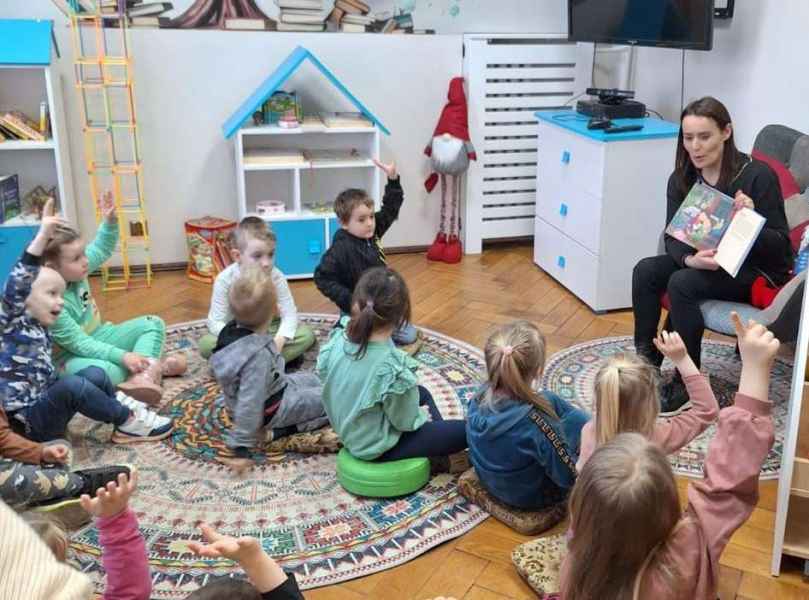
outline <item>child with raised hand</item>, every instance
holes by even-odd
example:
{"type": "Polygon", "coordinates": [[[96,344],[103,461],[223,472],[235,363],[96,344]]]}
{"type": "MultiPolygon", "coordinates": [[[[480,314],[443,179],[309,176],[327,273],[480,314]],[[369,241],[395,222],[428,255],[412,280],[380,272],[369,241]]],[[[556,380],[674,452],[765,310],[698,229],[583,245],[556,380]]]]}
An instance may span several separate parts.
{"type": "MultiPolygon", "coordinates": [[[[374,212],[374,202],[363,189],[346,189],[338,195],[334,203],[334,209],[341,227],[335,234],[329,248],[324,254],[314,274],[314,280],[319,290],[339,307],[342,317],[352,314],[352,295],[357,284],[364,272],[373,267],[382,267],[386,265],[386,259],[381,240],[384,235],[397,218],[404,198],[399,176],[394,163],[386,164],[374,160],[375,164],[386,173],[387,181],[380,211],[374,212]]],[[[408,320],[394,331],[392,338],[397,345],[408,345],[417,341],[418,331],[408,320]]]]}
{"type": "Polygon", "coordinates": [[[780,343],[766,328],[752,321],[744,326],[735,312],[733,317],[743,365],[735,404],[720,411],[716,435],[710,445],[704,467],[705,479],[689,484],[687,506],[682,513],[673,474],[661,447],[636,433],[622,433],[598,448],[581,471],[570,499],[571,536],[561,573],[561,599],[570,600],[653,598],[662,600],[688,598],[711,599],[717,597],[720,556],[733,533],[747,520],[758,500],[758,476],[762,464],[774,442],[774,430],[768,393],[770,371],[780,343]]]}
{"type": "Polygon", "coordinates": [[[235,262],[218,274],[214,283],[207,323],[209,333],[202,337],[199,342],[199,350],[203,357],[208,358],[216,344],[217,337],[222,330],[233,318],[228,299],[229,290],[243,268],[251,266],[258,266],[271,276],[277,300],[276,316],[270,324],[269,332],[273,337],[276,347],[287,363],[299,357],[315,343],[315,336],[311,329],[298,321],[297,308],[285,276],[274,264],[276,245],[276,236],[261,218],[253,216],[243,218],[231,235],[231,255],[235,262]]]}
{"type": "Polygon", "coordinates": [[[86,246],[78,232],[64,223],[54,232],[42,255],[43,264],[57,271],[68,285],[64,294],[64,309],[51,330],[55,344],[54,356],[58,366],[69,376],[91,366],[99,367],[106,373],[113,385],[136,399],[153,405],[158,404],[162,396],[161,377],[180,375],[186,371],[185,356],[177,355],[161,360],[165,338],[165,324],[158,316],[147,315],[118,324],[104,323],[93,298],[87,277],[109,259],[115,249],[119,234],[116,209],[110,192],[105,192],[101,200],[103,218],[94,241],[86,246]]]}
{"type": "Polygon", "coordinates": [[[104,371],[96,367],[88,367],[58,380],[52,359],[52,343],[49,329],[61,317],[65,284],[59,273],[48,267],[39,268],[43,251],[65,222],[53,213],[53,202],[49,200],[44,209],[40,230],[10,274],[5,287],[0,315],[0,401],[9,421],[18,425],[30,440],[45,442],[64,438],[67,424],[77,412],[91,419],[115,425],[112,441],[124,443],[161,439],[169,435],[172,429],[171,421],[147,410],[140,403],[122,394],[116,395],[104,371]]]}
{"type": "Polygon", "coordinates": [[[244,537],[236,538],[220,534],[204,523],[199,526],[203,536],[207,543],[189,542],[188,546],[191,551],[204,558],[227,558],[239,564],[249,578],[249,582],[235,578],[225,577],[214,580],[186,597],[186,600],[218,600],[225,598],[232,600],[304,600],[298,587],[294,574],[284,572],[274,560],[265,553],[259,541],[252,537],[244,537]]]}
{"type": "Polygon", "coordinates": [[[671,454],[688,444],[715,421],[719,412],[719,406],[706,376],[702,375],[690,357],[683,342],[678,333],[662,331],[654,341],[655,345],[661,353],[672,361],[683,380],[690,400],[680,410],[691,409],[658,421],[660,405],[657,369],[638,355],[618,355],[606,361],[598,371],[595,382],[595,417],[583,427],[581,438],[581,449],[576,469],[581,470],[597,446],[604,444],[620,433],[631,432],[639,433],[660,447],[665,454],[671,454]]]}
{"type": "Polygon", "coordinates": [[[542,373],[545,361],[545,340],[538,328],[528,321],[518,321],[497,328],[487,340],[485,351],[488,380],[469,403],[466,428],[471,461],[484,488],[498,500],[520,509],[539,510],[557,504],[565,499],[575,480],[581,430],[589,415],[573,406],[555,394],[546,390],[535,391],[535,383],[542,373]]]}
{"type": "Polygon", "coordinates": [[[419,363],[393,345],[392,336],[395,330],[410,319],[410,301],[407,286],[399,273],[385,267],[377,267],[364,272],[353,293],[351,319],[343,319],[320,351],[317,363],[317,371],[323,383],[323,402],[330,421],[343,444],[354,457],[363,460],[387,461],[415,457],[447,457],[467,448],[464,420],[443,420],[428,390],[418,384],[416,373],[419,363]],[[419,407],[426,405],[432,418],[430,422],[419,407]]]}
{"type": "Polygon", "coordinates": [[[310,372],[285,373],[285,361],[276,348],[273,337],[269,330],[277,305],[275,286],[269,274],[259,266],[254,265],[244,268],[230,287],[229,294],[230,309],[234,318],[220,332],[211,362],[213,373],[223,392],[224,401],[232,416],[232,426],[226,434],[226,444],[235,456],[222,459],[238,472],[250,466],[250,452],[262,442],[274,440],[296,432],[317,429],[327,424],[322,402],[322,387],[317,376],[310,372]],[[267,428],[267,436],[261,435],[262,428],[267,428]]]}

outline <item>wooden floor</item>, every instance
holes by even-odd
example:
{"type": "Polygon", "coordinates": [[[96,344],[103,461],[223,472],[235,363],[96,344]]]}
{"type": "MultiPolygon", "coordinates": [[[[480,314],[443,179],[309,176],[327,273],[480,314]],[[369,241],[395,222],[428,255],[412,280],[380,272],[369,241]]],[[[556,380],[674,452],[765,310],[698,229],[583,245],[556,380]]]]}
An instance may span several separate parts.
{"type": "MultiPolygon", "coordinates": [[[[490,248],[481,256],[467,257],[458,265],[428,262],[422,254],[392,255],[389,263],[407,279],[412,298],[415,323],[481,347],[491,326],[520,318],[535,321],[548,339],[549,355],[572,344],[604,336],[632,334],[633,322],[631,312],[616,312],[597,316],[532,263],[530,245],[513,245],[490,248]]],[[[464,536],[451,541],[402,566],[331,587],[305,592],[308,600],[423,599],[441,595],[470,600],[518,599],[535,597],[530,588],[523,583],[510,562],[511,549],[528,538],[515,533],[491,518],[464,536]]],[[[721,560],[721,599],[809,599],[809,583],[801,577],[802,562],[788,560],[780,579],[769,576],[777,483],[773,481],[760,484],[761,498],[750,520],[734,535],[721,560]]],[[[169,324],[206,317],[212,287],[188,280],[182,272],[159,273],[151,289],[99,293],[95,280],[96,298],[105,320],[118,321],[148,313],[160,315],[169,324]]],[[[336,312],[336,308],[322,297],[310,280],[290,283],[300,312],[336,312]]],[[[678,480],[682,498],[687,480],[678,480]]]]}

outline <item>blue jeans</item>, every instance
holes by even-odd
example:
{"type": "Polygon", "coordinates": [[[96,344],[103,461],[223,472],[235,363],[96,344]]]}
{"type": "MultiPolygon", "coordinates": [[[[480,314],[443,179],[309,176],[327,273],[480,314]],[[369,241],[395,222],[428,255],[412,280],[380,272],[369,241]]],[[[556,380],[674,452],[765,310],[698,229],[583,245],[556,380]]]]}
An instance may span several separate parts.
{"type": "Polygon", "coordinates": [[[418,430],[402,433],[397,444],[375,460],[383,462],[416,457],[432,457],[447,456],[461,451],[467,448],[466,429],[466,423],[463,419],[444,420],[439,412],[429,391],[418,385],[420,406],[427,406],[433,421],[425,422],[418,430]]]}
{"type": "Polygon", "coordinates": [[[64,437],[68,423],[77,412],[96,421],[121,425],[130,417],[130,410],[115,398],[116,393],[105,371],[98,367],[88,367],[73,375],[68,375],[60,379],[47,390],[44,397],[26,409],[26,434],[34,441],[43,442],[64,437]]]}

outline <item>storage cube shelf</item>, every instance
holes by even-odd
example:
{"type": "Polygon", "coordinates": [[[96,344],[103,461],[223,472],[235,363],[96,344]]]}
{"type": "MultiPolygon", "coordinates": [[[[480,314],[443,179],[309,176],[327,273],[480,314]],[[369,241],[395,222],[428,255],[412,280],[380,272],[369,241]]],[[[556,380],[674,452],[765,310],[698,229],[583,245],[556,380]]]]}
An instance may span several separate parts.
{"type": "Polygon", "coordinates": [[[338,227],[332,207],[337,194],[348,187],[364,189],[379,208],[381,176],[372,159],[379,156],[380,130],[376,127],[329,128],[324,125],[308,125],[294,129],[284,129],[277,126],[266,125],[240,128],[234,144],[237,175],[239,218],[257,213],[257,203],[265,201],[278,201],[284,204],[285,212],[262,216],[277,236],[276,265],[289,278],[311,278],[322,255],[328,247],[338,227]]]}

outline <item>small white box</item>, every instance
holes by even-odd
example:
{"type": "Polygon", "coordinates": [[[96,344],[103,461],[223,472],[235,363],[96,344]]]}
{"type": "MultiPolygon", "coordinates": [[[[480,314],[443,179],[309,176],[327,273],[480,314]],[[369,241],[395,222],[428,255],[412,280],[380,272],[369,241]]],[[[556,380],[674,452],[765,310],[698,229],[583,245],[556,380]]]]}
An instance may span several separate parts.
{"type": "Polygon", "coordinates": [[[286,212],[285,203],[280,201],[261,201],[256,203],[256,212],[259,217],[264,217],[282,214],[286,212]]]}

